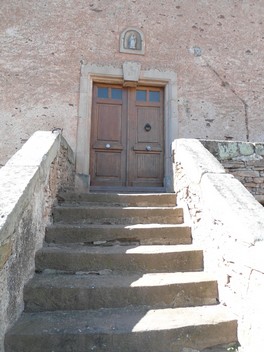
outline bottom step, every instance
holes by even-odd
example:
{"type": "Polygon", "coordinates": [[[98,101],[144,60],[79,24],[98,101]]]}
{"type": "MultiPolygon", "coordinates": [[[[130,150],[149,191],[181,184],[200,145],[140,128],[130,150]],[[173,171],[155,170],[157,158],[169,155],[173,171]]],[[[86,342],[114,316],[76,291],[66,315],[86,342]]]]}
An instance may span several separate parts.
{"type": "Polygon", "coordinates": [[[7,333],[5,343],[5,352],[81,352],[96,351],[119,352],[181,352],[185,348],[192,348],[198,350],[202,350],[209,347],[237,342],[236,332],[237,326],[235,318],[223,307],[219,306],[209,306],[185,308],[149,310],[145,308],[132,307],[121,309],[105,309],[85,311],[71,311],[36,313],[24,313],[12,329],[7,333]]]}

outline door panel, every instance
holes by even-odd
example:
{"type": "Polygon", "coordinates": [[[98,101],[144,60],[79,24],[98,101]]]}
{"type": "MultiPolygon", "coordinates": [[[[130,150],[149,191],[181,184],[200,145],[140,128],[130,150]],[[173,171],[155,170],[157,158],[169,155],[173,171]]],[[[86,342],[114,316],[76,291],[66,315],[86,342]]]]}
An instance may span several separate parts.
{"type": "Polygon", "coordinates": [[[119,105],[101,104],[98,107],[98,114],[97,119],[98,117],[97,134],[97,140],[100,141],[119,142],[121,145],[122,135],[121,137],[122,115],[122,106],[119,105]]]}
{"type": "Polygon", "coordinates": [[[159,126],[160,110],[159,108],[145,107],[138,107],[137,110],[137,142],[140,143],[146,143],[148,142],[159,143],[159,131],[160,133],[159,126]]]}
{"type": "Polygon", "coordinates": [[[91,185],[105,186],[104,185],[124,186],[126,181],[126,170],[124,166],[126,159],[126,121],[124,117],[126,109],[126,94],[123,94],[122,87],[108,87],[100,85],[94,87],[93,96],[92,118],[91,141],[91,160],[90,164],[91,174],[91,185]]]}
{"type": "Polygon", "coordinates": [[[121,177],[121,154],[119,153],[112,153],[101,151],[100,150],[96,152],[96,176],[99,178],[106,177],[109,179],[113,178],[120,179],[121,177]]]}
{"type": "Polygon", "coordinates": [[[148,178],[152,178],[156,179],[160,176],[159,173],[159,156],[154,154],[142,154],[138,153],[136,154],[137,160],[137,178],[142,179],[148,178]]]}
{"type": "Polygon", "coordinates": [[[131,109],[134,115],[130,122],[129,137],[129,143],[133,143],[133,145],[129,160],[129,168],[131,171],[129,174],[129,179],[132,186],[155,187],[159,187],[163,185],[163,137],[164,133],[163,128],[163,99],[162,90],[158,88],[140,88],[135,90],[134,94],[133,105],[131,109]]]}
{"type": "Polygon", "coordinates": [[[160,88],[139,87],[141,88],[124,88],[120,86],[108,86],[99,84],[94,86],[92,116],[91,145],[91,186],[129,186],[158,187],[163,186],[163,90],[160,88]]]}

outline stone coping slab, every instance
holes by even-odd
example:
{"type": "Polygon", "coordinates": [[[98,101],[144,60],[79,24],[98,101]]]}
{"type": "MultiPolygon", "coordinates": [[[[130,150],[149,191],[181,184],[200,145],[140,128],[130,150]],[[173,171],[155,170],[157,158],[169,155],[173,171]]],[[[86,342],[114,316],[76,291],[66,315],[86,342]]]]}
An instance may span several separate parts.
{"type": "Polygon", "coordinates": [[[195,183],[199,183],[203,175],[207,173],[225,174],[225,169],[217,160],[198,140],[192,139],[178,139],[173,142],[172,148],[174,156],[174,161],[180,163],[191,182],[195,183]]]}
{"type": "Polygon", "coordinates": [[[231,242],[236,241],[239,248],[244,247],[246,255],[242,255],[243,259],[243,264],[259,271],[263,271],[264,267],[262,260],[263,252],[259,249],[264,242],[264,208],[244,186],[233,176],[226,173],[223,167],[217,159],[204,147],[200,141],[193,139],[176,139],[173,144],[174,162],[180,164],[183,170],[183,174],[188,178],[190,184],[195,184],[200,193],[202,207],[211,213],[212,217],[216,219],[217,222],[221,223],[232,237],[231,242]]]}
{"type": "Polygon", "coordinates": [[[54,133],[46,131],[37,131],[32,136],[16,154],[7,162],[5,166],[0,169],[0,245],[13,233],[17,220],[21,215],[25,206],[29,202],[33,195],[36,186],[39,179],[46,178],[46,170],[52,162],[56,156],[60,145],[61,135],[58,133],[54,133]]]}

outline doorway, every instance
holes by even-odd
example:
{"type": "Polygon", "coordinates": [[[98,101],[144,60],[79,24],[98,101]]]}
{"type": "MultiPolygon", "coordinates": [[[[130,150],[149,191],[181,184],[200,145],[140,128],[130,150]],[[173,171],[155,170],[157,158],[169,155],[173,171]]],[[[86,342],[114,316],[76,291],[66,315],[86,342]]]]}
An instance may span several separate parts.
{"type": "MultiPolygon", "coordinates": [[[[76,145],[75,158],[76,165],[75,182],[75,189],[79,192],[89,192],[91,189],[91,164],[90,160],[91,154],[91,138],[92,118],[93,92],[95,84],[113,84],[122,87],[126,81],[125,72],[125,64],[130,63],[134,63],[125,61],[122,67],[117,67],[109,65],[100,65],[88,63],[82,63],[80,77],[80,88],[76,145]]],[[[172,156],[171,146],[174,139],[178,137],[178,111],[177,106],[178,102],[177,91],[177,76],[176,72],[170,71],[165,71],[160,68],[154,68],[156,69],[140,70],[140,75],[137,81],[138,87],[158,87],[162,89],[164,112],[164,133],[163,154],[164,170],[163,187],[166,192],[173,192],[174,188],[173,179],[172,156]]],[[[147,191],[151,191],[150,186],[147,191]]]]}
{"type": "Polygon", "coordinates": [[[129,87],[124,87],[121,85],[94,83],[93,88],[93,97],[91,123],[90,154],[90,177],[91,187],[100,188],[110,187],[111,188],[130,188],[163,187],[164,169],[164,92],[162,87],[151,87],[147,86],[129,87]]]}

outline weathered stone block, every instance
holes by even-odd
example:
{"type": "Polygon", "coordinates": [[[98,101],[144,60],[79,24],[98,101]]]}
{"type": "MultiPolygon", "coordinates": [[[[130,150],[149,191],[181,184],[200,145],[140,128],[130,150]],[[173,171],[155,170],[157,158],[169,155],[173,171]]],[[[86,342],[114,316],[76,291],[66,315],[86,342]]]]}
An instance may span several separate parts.
{"type": "Polygon", "coordinates": [[[245,183],[253,183],[254,178],[252,177],[245,177],[243,183],[245,186],[245,183]]]}
{"type": "Polygon", "coordinates": [[[248,156],[254,154],[255,150],[254,145],[251,143],[243,143],[239,142],[238,144],[238,148],[241,155],[248,156]]]}
{"type": "Polygon", "coordinates": [[[1,244],[0,247],[0,270],[2,269],[12,252],[12,243],[10,239],[9,241],[4,244],[1,244]]]}
{"type": "Polygon", "coordinates": [[[219,150],[219,156],[220,160],[231,159],[235,157],[240,155],[238,145],[237,143],[229,142],[219,142],[218,146],[219,150]]]}
{"type": "Polygon", "coordinates": [[[256,187],[256,183],[255,183],[251,181],[247,182],[245,182],[243,183],[246,188],[255,188],[256,187]]]}
{"type": "Polygon", "coordinates": [[[262,157],[259,158],[255,160],[248,160],[246,161],[246,165],[256,167],[264,167],[264,158],[262,157]]]}
{"type": "Polygon", "coordinates": [[[240,178],[249,177],[258,177],[259,175],[260,174],[256,171],[252,170],[236,170],[238,171],[233,171],[233,173],[232,174],[236,177],[242,177],[240,178]]]}
{"type": "Polygon", "coordinates": [[[224,161],[226,160],[222,161],[222,165],[226,168],[243,168],[245,166],[245,162],[243,161],[231,160],[233,161],[224,161]]]}
{"type": "Polygon", "coordinates": [[[255,149],[257,154],[261,156],[264,156],[264,144],[262,143],[255,143],[255,149]]]}
{"type": "Polygon", "coordinates": [[[257,184],[264,184],[264,177],[257,177],[253,179],[253,182],[257,184]]]}

